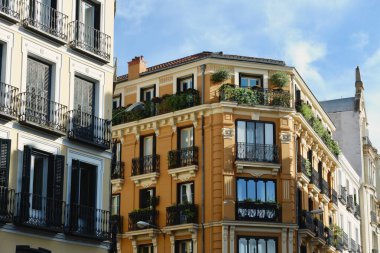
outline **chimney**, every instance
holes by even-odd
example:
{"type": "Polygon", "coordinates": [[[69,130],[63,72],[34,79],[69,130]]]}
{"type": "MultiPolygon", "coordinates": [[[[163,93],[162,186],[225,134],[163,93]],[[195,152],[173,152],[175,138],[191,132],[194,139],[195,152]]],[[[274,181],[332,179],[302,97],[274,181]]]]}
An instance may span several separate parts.
{"type": "Polygon", "coordinates": [[[361,79],[361,76],[359,66],[356,67],[356,72],[355,77],[356,75],[355,87],[356,91],[355,92],[355,110],[357,111],[361,111],[362,109],[362,101],[363,97],[364,85],[361,79]]]}
{"type": "Polygon", "coordinates": [[[360,91],[364,90],[364,86],[362,80],[361,81],[361,76],[359,66],[357,66],[356,71],[356,80],[355,84],[356,92],[357,93],[360,91]]]}
{"type": "Polygon", "coordinates": [[[137,56],[134,58],[129,62],[128,63],[128,80],[131,80],[139,78],[141,73],[146,71],[147,69],[146,63],[143,56],[137,56]]]}

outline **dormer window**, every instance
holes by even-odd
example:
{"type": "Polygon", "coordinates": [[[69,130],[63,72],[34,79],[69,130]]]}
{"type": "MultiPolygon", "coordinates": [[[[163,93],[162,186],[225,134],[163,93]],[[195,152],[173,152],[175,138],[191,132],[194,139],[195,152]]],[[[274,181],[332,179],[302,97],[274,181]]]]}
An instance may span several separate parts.
{"type": "Polygon", "coordinates": [[[240,74],[239,83],[241,88],[251,88],[258,87],[262,88],[263,86],[263,77],[261,76],[254,75],[250,75],[240,74]]]}
{"type": "Polygon", "coordinates": [[[178,78],[177,81],[177,92],[183,92],[189,89],[190,89],[194,88],[193,81],[194,77],[193,75],[182,78],[178,78]]]}
{"type": "Polygon", "coordinates": [[[150,101],[156,96],[155,93],[155,86],[150,86],[152,87],[142,88],[141,87],[140,97],[140,101],[150,101]]]}

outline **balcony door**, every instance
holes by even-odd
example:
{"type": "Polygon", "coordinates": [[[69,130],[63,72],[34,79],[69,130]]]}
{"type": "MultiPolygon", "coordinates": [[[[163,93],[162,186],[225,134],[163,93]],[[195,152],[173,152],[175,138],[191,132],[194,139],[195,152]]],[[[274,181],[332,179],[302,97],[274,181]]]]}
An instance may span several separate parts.
{"type": "Polygon", "coordinates": [[[56,16],[55,18],[56,12],[53,10],[56,10],[57,6],[57,0],[30,0],[30,7],[29,11],[30,17],[34,23],[33,25],[38,27],[43,30],[49,33],[51,28],[54,28],[56,21],[56,16]]]}
{"type": "Polygon", "coordinates": [[[45,217],[46,213],[47,199],[47,191],[48,169],[48,157],[46,154],[35,152],[33,152],[31,156],[30,186],[29,191],[30,195],[29,196],[29,207],[30,205],[29,213],[29,217],[34,218],[45,217]]]}
{"type": "Polygon", "coordinates": [[[101,38],[98,38],[99,34],[95,30],[100,30],[100,6],[91,1],[80,0],[78,1],[79,7],[78,20],[80,23],[78,27],[79,37],[80,41],[84,43],[86,48],[91,51],[98,46],[99,40],[101,38]]]}
{"type": "Polygon", "coordinates": [[[191,128],[184,128],[180,130],[180,144],[179,142],[180,149],[184,149],[189,148],[194,146],[193,129],[193,127],[189,127],[191,128]]]}

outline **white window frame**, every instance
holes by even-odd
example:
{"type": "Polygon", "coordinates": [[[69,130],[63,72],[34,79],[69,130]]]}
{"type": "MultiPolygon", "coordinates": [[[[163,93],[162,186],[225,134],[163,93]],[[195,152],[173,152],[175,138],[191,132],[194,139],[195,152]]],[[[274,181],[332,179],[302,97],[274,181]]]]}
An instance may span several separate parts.
{"type": "MultiPolygon", "coordinates": [[[[107,0],[89,0],[89,1],[100,5],[100,31],[104,33],[106,33],[105,30],[105,7],[106,9],[105,1],[107,0]]],[[[74,17],[73,20],[76,20],[76,16],[78,5],[77,7],[77,2],[76,0],[72,0],[72,7],[73,5],[72,12],[72,17],[74,17]]]]}
{"type": "Polygon", "coordinates": [[[263,77],[263,81],[262,88],[268,88],[268,86],[269,74],[267,70],[252,69],[246,68],[238,68],[238,67],[234,69],[234,81],[235,85],[239,87],[239,74],[244,74],[248,75],[261,76],[263,77]]]}
{"type": "MultiPolygon", "coordinates": [[[[179,73],[173,74],[172,89],[174,95],[177,91],[177,80],[180,79],[185,78],[192,75],[194,76],[193,83],[193,89],[196,89],[197,91],[198,87],[197,81],[198,73],[197,68],[193,68],[195,69],[191,69],[184,71],[183,71],[179,73]]],[[[162,86],[167,85],[167,83],[166,83],[162,86]]]]}
{"type": "Polygon", "coordinates": [[[1,72],[2,74],[2,78],[0,82],[3,82],[7,84],[11,84],[11,76],[12,58],[12,54],[14,43],[14,35],[4,29],[3,28],[0,34],[0,41],[3,45],[3,50],[2,59],[0,59],[2,62],[2,68],[1,72]]]}

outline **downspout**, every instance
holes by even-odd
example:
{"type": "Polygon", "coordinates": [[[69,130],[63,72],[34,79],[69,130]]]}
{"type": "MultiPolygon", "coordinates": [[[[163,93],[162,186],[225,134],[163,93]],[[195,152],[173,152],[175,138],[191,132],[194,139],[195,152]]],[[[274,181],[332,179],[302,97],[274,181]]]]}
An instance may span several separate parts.
{"type": "MultiPolygon", "coordinates": [[[[202,114],[201,119],[202,140],[202,169],[201,167],[202,173],[202,214],[201,212],[202,218],[202,253],[205,253],[205,230],[204,226],[205,220],[205,148],[204,127],[204,114],[202,114]]],[[[205,72],[206,66],[204,63],[201,67],[202,71],[202,94],[201,101],[202,105],[203,105],[205,101],[204,96],[205,98],[205,72]]]]}

